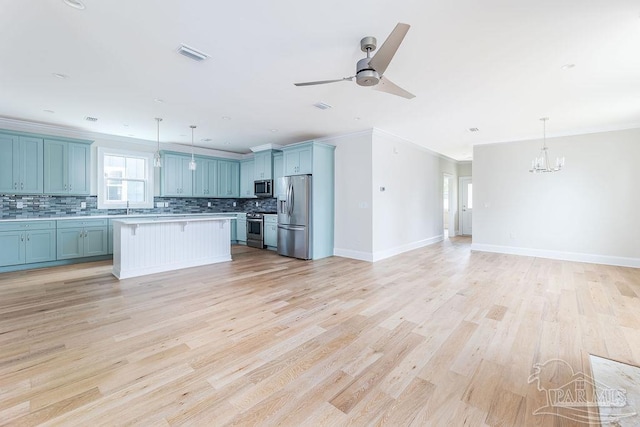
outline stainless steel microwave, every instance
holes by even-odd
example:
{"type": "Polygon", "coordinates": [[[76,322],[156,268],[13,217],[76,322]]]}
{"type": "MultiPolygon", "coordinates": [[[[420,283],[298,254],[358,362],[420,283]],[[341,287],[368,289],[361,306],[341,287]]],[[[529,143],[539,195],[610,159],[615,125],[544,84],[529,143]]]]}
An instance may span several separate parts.
{"type": "Polygon", "coordinates": [[[258,180],[254,182],[254,193],[256,197],[273,197],[273,180],[258,180]]]}

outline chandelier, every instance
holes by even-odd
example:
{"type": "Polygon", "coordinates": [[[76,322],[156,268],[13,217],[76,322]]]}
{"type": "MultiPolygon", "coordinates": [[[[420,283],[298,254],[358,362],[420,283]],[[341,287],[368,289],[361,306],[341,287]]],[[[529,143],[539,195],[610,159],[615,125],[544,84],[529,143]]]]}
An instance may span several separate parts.
{"type": "Polygon", "coordinates": [[[194,129],[197,127],[194,125],[190,125],[192,135],[191,142],[191,159],[188,165],[189,170],[193,171],[196,170],[197,166],[194,157],[194,129]]]}
{"type": "Polygon", "coordinates": [[[540,152],[539,156],[532,160],[531,164],[531,168],[528,172],[535,173],[542,173],[555,172],[560,171],[564,167],[565,161],[564,157],[561,158],[559,157],[556,158],[555,167],[552,167],[549,161],[548,148],[546,144],[546,122],[548,119],[548,117],[540,118],[543,123],[543,145],[540,152]]]}

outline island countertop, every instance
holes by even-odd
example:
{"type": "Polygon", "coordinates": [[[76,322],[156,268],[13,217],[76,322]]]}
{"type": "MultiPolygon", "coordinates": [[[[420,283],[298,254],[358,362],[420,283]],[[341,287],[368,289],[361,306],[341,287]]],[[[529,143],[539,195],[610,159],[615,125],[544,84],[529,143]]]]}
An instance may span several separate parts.
{"type": "Polygon", "coordinates": [[[141,218],[121,218],[112,220],[113,223],[120,223],[124,225],[135,225],[148,224],[169,223],[176,222],[180,223],[197,222],[217,220],[233,220],[237,217],[226,214],[209,214],[206,216],[184,217],[179,218],[171,217],[141,218]]]}

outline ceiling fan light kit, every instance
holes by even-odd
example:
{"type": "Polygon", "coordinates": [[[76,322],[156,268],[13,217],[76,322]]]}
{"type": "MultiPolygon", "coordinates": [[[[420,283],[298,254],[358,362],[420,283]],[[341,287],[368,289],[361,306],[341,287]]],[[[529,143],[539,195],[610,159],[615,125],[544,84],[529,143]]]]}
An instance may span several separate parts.
{"type": "Polygon", "coordinates": [[[371,58],[371,53],[377,49],[377,41],[375,37],[369,36],[362,38],[360,42],[361,50],[367,54],[366,58],[363,58],[357,62],[356,69],[356,75],[340,79],[295,83],[296,86],[307,86],[332,83],[344,81],[351,81],[355,78],[356,82],[359,86],[372,87],[377,90],[410,99],[416,96],[396,85],[384,76],[386,70],[407,33],[410,27],[408,24],[398,23],[392,32],[384,42],[375,55],[371,58]]]}

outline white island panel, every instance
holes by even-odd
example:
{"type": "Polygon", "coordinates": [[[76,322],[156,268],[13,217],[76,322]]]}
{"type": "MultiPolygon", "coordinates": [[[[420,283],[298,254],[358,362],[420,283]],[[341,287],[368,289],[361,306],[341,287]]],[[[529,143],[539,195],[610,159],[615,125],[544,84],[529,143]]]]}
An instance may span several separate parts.
{"type": "Polygon", "coordinates": [[[120,279],[227,261],[231,261],[230,224],[231,217],[219,217],[180,219],[136,219],[114,221],[114,247],[113,274],[120,279]]]}

